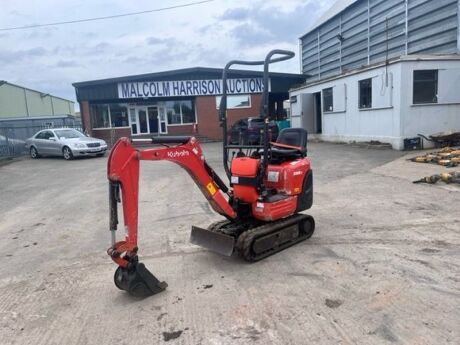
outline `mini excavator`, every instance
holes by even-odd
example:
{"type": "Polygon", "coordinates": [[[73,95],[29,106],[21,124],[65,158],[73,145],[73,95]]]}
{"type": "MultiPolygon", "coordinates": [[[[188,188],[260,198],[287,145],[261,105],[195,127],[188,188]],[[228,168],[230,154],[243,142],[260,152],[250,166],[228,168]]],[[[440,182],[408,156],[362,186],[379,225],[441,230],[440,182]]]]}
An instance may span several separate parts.
{"type": "Polygon", "coordinates": [[[249,262],[255,262],[311,237],[315,228],[314,218],[300,212],[311,208],[313,200],[313,175],[310,161],[307,157],[307,132],[300,128],[283,129],[275,142],[270,142],[268,105],[269,101],[269,64],[290,59],[295,55],[292,51],[272,50],[262,61],[230,61],[224,68],[222,78],[222,95],[218,113],[223,132],[223,165],[229,181],[229,187],[206,162],[199,141],[194,136],[166,136],[147,139],[120,138],[112,149],[108,161],[110,220],[110,229],[112,236],[112,246],[106,251],[118,266],[114,276],[115,285],[135,297],[146,297],[163,291],[168,285],[160,281],[139,262],[137,237],[138,221],[139,166],[141,160],[161,161],[166,160],[177,164],[187,171],[215,212],[226,218],[205,228],[192,226],[190,241],[217,253],[229,256],[236,253],[249,262]],[[259,116],[264,120],[261,143],[257,145],[228,145],[227,128],[227,79],[233,65],[264,65],[263,91],[259,116]],[[124,240],[116,241],[116,233],[118,221],[118,205],[121,201],[123,209],[123,217],[126,233],[124,240]],[[133,144],[146,140],[151,144],[163,145],[140,149],[133,144]]]}

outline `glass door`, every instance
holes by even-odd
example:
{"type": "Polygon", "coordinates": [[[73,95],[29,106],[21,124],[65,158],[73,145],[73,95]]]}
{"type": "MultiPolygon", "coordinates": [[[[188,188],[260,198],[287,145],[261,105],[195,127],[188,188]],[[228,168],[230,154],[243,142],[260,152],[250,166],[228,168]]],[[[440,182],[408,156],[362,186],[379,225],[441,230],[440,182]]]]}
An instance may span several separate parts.
{"type": "MultiPolygon", "coordinates": [[[[166,123],[166,118],[165,114],[161,118],[161,111],[159,115],[159,108],[156,106],[147,107],[147,106],[140,107],[129,107],[129,118],[132,136],[133,135],[156,133],[166,133],[167,128],[166,123]]],[[[164,108],[162,108],[164,113],[165,113],[164,108]]]]}
{"type": "Polygon", "coordinates": [[[165,107],[160,105],[158,108],[159,118],[159,133],[164,134],[168,133],[167,132],[167,122],[166,109],[165,107]]]}
{"type": "Polygon", "coordinates": [[[149,127],[150,133],[158,133],[159,126],[158,113],[158,108],[156,107],[148,107],[148,115],[149,127]]]}
{"type": "Polygon", "coordinates": [[[147,113],[147,109],[145,108],[138,108],[137,111],[137,120],[138,124],[139,134],[148,134],[149,132],[149,126],[147,113]]]}
{"type": "Polygon", "coordinates": [[[132,135],[134,135],[138,134],[138,126],[136,113],[136,109],[134,108],[129,108],[129,118],[131,130],[132,135]]]}

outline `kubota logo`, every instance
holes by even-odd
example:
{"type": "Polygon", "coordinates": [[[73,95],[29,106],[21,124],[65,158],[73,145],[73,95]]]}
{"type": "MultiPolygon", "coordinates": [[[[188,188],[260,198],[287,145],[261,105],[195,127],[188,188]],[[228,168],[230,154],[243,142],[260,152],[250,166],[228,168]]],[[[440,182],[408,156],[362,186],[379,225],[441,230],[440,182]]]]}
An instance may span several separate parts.
{"type": "Polygon", "coordinates": [[[190,155],[189,151],[185,150],[181,150],[183,151],[171,151],[167,153],[168,158],[174,158],[188,156],[190,155]]]}

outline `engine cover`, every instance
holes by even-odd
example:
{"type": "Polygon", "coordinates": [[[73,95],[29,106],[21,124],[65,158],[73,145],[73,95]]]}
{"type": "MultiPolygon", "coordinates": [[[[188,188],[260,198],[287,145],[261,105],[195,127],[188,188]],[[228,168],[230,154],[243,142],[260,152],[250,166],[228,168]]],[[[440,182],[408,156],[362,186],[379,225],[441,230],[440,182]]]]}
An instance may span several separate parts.
{"type": "Polygon", "coordinates": [[[300,158],[296,160],[285,162],[275,165],[269,164],[267,168],[267,175],[264,183],[267,188],[276,189],[277,193],[281,193],[287,195],[297,195],[301,193],[303,181],[306,174],[310,169],[310,160],[307,158],[300,158]]]}
{"type": "Polygon", "coordinates": [[[233,188],[234,197],[239,200],[246,203],[252,204],[256,201],[258,197],[258,193],[256,187],[256,179],[260,164],[260,159],[251,158],[247,157],[237,157],[232,160],[231,165],[231,172],[232,176],[231,181],[233,188]]]}

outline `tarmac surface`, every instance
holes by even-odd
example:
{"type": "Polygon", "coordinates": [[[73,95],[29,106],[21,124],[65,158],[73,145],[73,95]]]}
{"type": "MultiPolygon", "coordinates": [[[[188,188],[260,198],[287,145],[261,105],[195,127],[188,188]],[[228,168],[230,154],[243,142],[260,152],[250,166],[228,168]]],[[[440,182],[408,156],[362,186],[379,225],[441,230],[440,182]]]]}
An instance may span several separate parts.
{"type": "MultiPolygon", "coordinates": [[[[3,263],[0,267],[0,343],[44,345],[65,344],[306,344],[458,344],[460,340],[460,185],[413,185],[411,181],[433,173],[451,169],[408,162],[401,152],[358,148],[344,145],[310,143],[309,149],[314,169],[314,206],[309,212],[316,220],[317,227],[313,238],[255,264],[248,264],[237,258],[223,257],[189,243],[190,225],[205,226],[218,219],[188,175],[176,165],[166,162],[142,162],[139,225],[140,260],[160,279],[168,282],[169,288],[160,294],[141,300],[134,299],[116,288],[112,282],[115,266],[105,252],[109,245],[106,158],[80,159],[68,162],[58,158],[25,159],[0,167],[0,251],[3,263]]],[[[219,143],[203,144],[208,163],[223,176],[219,143]]]]}

